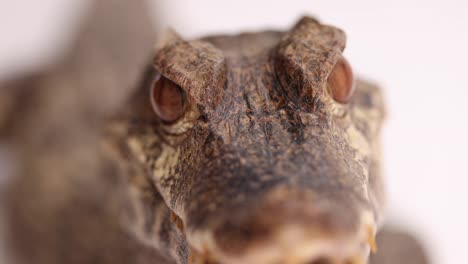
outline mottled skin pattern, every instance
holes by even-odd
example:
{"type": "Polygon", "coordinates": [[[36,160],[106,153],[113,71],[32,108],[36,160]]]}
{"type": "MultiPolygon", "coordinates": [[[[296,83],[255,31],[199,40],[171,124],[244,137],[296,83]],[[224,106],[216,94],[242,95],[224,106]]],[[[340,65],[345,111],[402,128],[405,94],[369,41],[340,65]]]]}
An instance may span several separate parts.
{"type": "Polygon", "coordinates": [[[146,171],[148,179],[183,225],[194,262],[208,259],[223,263],[307,263],[324,258],[330,261],[362,262],[366,259],[376,231],[380,223],[383,196],[382,181],[379,171],[379,155],[378,136],[383,114],[382,98],[379,89],[367,82],[357,81],[356,92],[349,104],[335,103],[328,92],[327,77],[345,47],[345,35],[341,30],[321,24],[312,18],[303,18],[288,32],[269,32],[213,37],[192,41],[186,41],[176,36],[170,37],[156,53],[153,63],[154,69],[124,112],[123,127],[127,127],[125,155],[137,158],[146,171]],[[185,91],[186,111],[182,118],[169,124],[160,121],[150,108],[149,89],[152,80],[160,74],[177,84],[185,91]]]}
{"type": "MultiPolygon", "coordinates": [[[[268,32],[206,38],[199,41],[187,41],[174,37],[164,42],[140,85],[133,83],[149,57],[153,34],[143,3],[120,0],[103,0],[97,2],[70,50],[56,65],[42,69],[36,74],[0,84],[0,146],[14,153],[13,172],[9,181],[0,187],[0,224],[4,224],[6,242],[10,259],[0,258],[0,263],[143,263],[341,263],[361,263],[367,252],[366,243],[372,243],[374,225],[381,221],[381,184],[378,172],[377,136],[382,114],[382,100],[375,86],[360,82],[351,102],[342,106],[330,99],[325,80],[344,44],[344,34],[340,31],[305,18],[290,32],[268,32]],[[150,83],[161,73],[182,86],[185,92],[187,110],[183,118],[171,124],[162,123],[151,108],[149,94],[150,83]],[[122,102],[134,87],[138,88],[124,112],[108,126],[108,117],[122,108],[122,102]]],[[[397,263],[405,264],[428,263],[421,247],[410,235],[385,229],[376,237],[380,250],[369,259],[372,264],[397,263]]]]}
{"type": "MultiPolygon", "coordinates": [[[[0,251],[0,264],[87,264],[92,263],[107,264],[140,264],[175,263],[166,257],[170,251],[144,245],[125,225],[127,218],[134,224],[130,214],[124,213],[129,204],[127,174],[101,145],[102,137],[100,126],[109,115],[116,112],[131,92],[151,54],[154,42],[154,29],[149,16],[145,15],[147,8],[142,1],[134,2],[123,0],[94,0],[88,14],[76,33],[73,42],[53,65],[46,66],[31,74],[23,75],[8,81],[0,80],[0,149],[11,155],[12,169],[6,180],[0,183],[0,240],[5,239],[7,261],[0,251]]],[[[174,227],[162,231],[175,238],[174,227]]],[[[167,208],[157,211],[158,215],[170,213],[167,208]]],[[[3,163],[0,167],[0,178],[5,174],[3,163]]]]}

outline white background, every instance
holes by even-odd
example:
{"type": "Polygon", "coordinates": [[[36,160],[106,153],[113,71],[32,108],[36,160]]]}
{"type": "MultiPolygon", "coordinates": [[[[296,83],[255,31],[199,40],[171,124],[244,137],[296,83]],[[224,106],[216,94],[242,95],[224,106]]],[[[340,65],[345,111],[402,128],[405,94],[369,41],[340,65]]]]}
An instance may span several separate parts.
{"type": "MultiPolygon", "coordinates": [[[[303,14],[316,15],[324,22],[340,27],[348,33],[348,44],[345,53],[357,73],[381,84],[386,95],[388,115],[383,134],[385,166],[389,195],[389,214],[393,220],[410,227],[424,238],[436,263],[468,263],[467,251],[468,227],[468,171],[468,2],[454,0],[426,1],[390,0],[385,1],[365,0],[352,1],[248,0],[227,1],[215,0],[168,0],[151,3],[158,17],[187,37],[219,32],[228,33],[269,28],[287,29],[303,14]]],[[[20,0],[10,1],[0,0],[0,78],[25,68],[32,69],[44,63],[65,46],[69,40],[79,13],[86,10],[81,0],[44,0],[40,1],[20,0]]]]}

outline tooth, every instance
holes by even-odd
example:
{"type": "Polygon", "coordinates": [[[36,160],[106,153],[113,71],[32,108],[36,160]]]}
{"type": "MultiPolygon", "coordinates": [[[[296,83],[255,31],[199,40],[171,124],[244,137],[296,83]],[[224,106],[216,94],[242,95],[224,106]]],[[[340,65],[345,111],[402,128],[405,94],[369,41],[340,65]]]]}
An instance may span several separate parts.
{"type": "Polygon", "coordinates": [[[372,253],[376,253],[378,249],[377,246],[375,239],[375,235],[374,228],[370,226],[368,228],[368,236],[367,241],[369,245],[372,252],[372,253]]]}
{"type": "Polygon", "coordinates": [[[206,261],[205,257],[198,253],[192,250],[190,251],[189,260],[189,264],[204,264],[206,261]]]}
{"type": "Polygon", "coordinates": [[[189,264],[213,264],[217,263],[217,262],[213,260],[213,259],[208,252],[204,251],[206,252],[201,253],[194,249],[195,248],[190,247],[189,260],[189,264]]]}
{"type": "Polygon", "coordinates": [[[176,225],[179,230],[183,232],[184,230],[184,225],[182,219],[180,219],[180,217],[176,215],[173,211],[171,211],[170,218],[171,223],[176,225]]]}

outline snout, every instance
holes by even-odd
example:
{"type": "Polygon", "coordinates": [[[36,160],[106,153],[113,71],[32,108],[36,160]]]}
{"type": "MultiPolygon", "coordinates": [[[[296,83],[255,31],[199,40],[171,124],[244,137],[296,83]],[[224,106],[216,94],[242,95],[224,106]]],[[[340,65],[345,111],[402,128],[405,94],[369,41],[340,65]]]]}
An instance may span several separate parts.
{"type": "Polygon", "coordinates": [[[212,229],[190,234],[191,244],[195,246],[194,250],[217,263],[236,264],[242,263],[246,264],[307,263],[364,263],[368,256],[369,250],[373,246],[373,239],[376,227],[371,212],[363,208],[344,193],[319,194],[309,190],[302,190],[283,186],[271,190],[251,201],[248,205],[234,209],[231,213],[227,211],[218,214],[223,215],[212,229]]]}
{"type": "Polygon", "coordinates": [[[182,218],[187,221],[187,239],[193,250],[214,263],[229,264],[288,264],[331,263],[365,263],[373,243],[379,217],[375,199],[377,176],[369,158],[364,158],[342,138],[318,133],[305,137],[302,144],[288,146],[283,143],[277,146],[267,146],[250,142],[242,145],[247,147],[240,152],[236,151],[222,155],[206,164],[199,174],[190,179],[190,191],[184,200],[176,199],[179,203],[184,205],[182,218]]]}

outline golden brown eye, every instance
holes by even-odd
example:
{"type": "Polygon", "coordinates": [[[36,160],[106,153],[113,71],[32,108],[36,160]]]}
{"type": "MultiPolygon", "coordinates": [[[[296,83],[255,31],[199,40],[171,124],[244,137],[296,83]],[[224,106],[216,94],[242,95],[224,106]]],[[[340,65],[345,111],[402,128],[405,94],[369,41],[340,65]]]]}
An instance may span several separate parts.
{"type": "Polygon", "coordinates": [[[328,78],[328,86],[332,96],[334,100],[340,103],[347,103],[350,99],[354,91],[355,86],[353,73],[350,65],[348,61],[342,56],[341,56],[335,65],[333,69],[328,78]]]}
{"type": "Polygon", "coordinates": [[[181,88],[176,84],[170,80],[162,76],[154,82],[151,88],[151,100],[154,112],[160,117],[160,119],[166,122],[173,122],[180,118],[184,114],[185,108],[185,101],[183,92],[181,88]]]}

